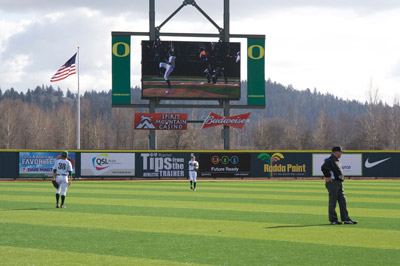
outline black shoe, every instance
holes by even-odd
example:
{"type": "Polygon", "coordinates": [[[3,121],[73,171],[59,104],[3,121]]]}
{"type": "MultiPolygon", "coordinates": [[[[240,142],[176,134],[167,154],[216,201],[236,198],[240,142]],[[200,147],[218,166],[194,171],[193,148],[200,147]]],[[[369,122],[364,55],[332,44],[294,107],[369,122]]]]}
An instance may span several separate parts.
{"type": "Polygon", "coordinates": [[[193,190],[193,187],[191,185],[190,189],[193,190]]]}
{"type": "Polygon", "coordinates": [[[329,224],[334,225],[340,225],[343,223],[339,221],[333,221],[329,224]]]}
{"type": "Polygon", "coordinates": [[[358,224],[358,222],[356,221],[350,220],[346,220],[348,221],[343,221],[344,224],[358,224]]]}
{"type": "Polygon", "coordinates": [[[56,208],[59,208],[59,204],[58,205],[57,203],[56,208]]]}

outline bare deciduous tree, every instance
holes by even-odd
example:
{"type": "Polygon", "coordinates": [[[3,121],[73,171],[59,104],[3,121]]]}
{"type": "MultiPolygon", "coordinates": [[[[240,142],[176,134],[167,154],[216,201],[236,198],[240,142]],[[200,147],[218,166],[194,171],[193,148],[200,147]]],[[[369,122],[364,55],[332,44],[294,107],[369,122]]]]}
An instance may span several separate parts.
{"type": "Polygon", "coordinates": [[[374,85],[371,79],[370,84],[367,91],[366,91],[368,107],[367,109],[367,113],[362,122],[363,128],[363,133],[365,137],[365,147],[368,149],[374,150],[378,149],[382,147],[382,141],[380,129],[381,124],[380,121],[381,115],[380,108],[379,87],[374,85]]]}
{"type": "Polygon", "coordinates": [[[325,106],[321,111],[318,118],[315,131],[314,133],[314,137],[316,148],[317,149],[328,149],[332,147],[335,143],[335,127],[333,124],[334,121],[326,115],[326,113],[325,106]]]}

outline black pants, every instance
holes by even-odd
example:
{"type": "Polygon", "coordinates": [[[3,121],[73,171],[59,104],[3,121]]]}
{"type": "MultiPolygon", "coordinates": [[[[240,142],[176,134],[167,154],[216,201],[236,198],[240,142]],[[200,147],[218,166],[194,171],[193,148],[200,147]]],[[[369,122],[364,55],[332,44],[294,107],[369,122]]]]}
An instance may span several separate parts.
{"type": "Polygon", "coordinates": [[[335,209],[336,207],[336,202],[340,203],[339,204],[341,220],[346,221],[350,219],[348,215],[346,198],[343,190],[343,186],[341,181],[332,180],[332,182],[326,182],[326,184],[325,185],[329,193],[329,219],[331,222],[339,220],[338,219],[337,214],[335,209]]]}

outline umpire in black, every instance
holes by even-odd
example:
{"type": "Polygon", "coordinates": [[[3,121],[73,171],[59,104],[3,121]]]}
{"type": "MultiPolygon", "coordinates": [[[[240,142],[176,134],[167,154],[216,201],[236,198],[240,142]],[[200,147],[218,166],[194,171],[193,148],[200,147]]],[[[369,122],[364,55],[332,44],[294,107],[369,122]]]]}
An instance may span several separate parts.
{"type": "Polygon", "coordinates": [[[357,224],[357,221],[351,220],[348,214],[347,207],[346,198],[343,189],[343,185],[344,177],[341,165],[339,161],[343,152],[341,147],[333,147],[331,156],[325,160],[324,164],[320,167],[326,179],[325,185],[329,193],[329,220],[332,225],[338,225],[343,223],[346,224],[357,224]],[[340,203],[339,204],[340,210],[340,214],[342,222],[339,221],[337,215],[335,208],[336,208],[336,202],[340,203]]]}

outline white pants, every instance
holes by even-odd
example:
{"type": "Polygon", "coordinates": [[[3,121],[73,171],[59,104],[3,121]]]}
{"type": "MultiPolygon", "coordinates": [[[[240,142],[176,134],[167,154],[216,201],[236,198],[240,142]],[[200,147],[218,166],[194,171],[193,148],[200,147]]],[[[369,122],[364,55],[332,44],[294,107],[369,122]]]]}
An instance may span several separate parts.
{"type": "Polygon", "coordinates": [[[196,182],[197,178],[197,172],[195,171],[189,171],[189,175],[190,181],[196,182]]]}
{"type": "Polygon", "coordinates": [[[68,187],[68,176],[58,175],[57,174],[56,181],[59,185],[59,187],[56,191],[57,194],[60,194],[60,189],[61,191],[61,195],[66,196],[66,192],[68,187]]]}
{"type": "Polygon", "coordinates": [[[173,66],[163,62],[162,61],[159,65],[160,68],[165,68],[166,70],[164,75],[164,79],[167,80],[168,80],[169,76],[174,69],[174,67],[173,66]]]}

